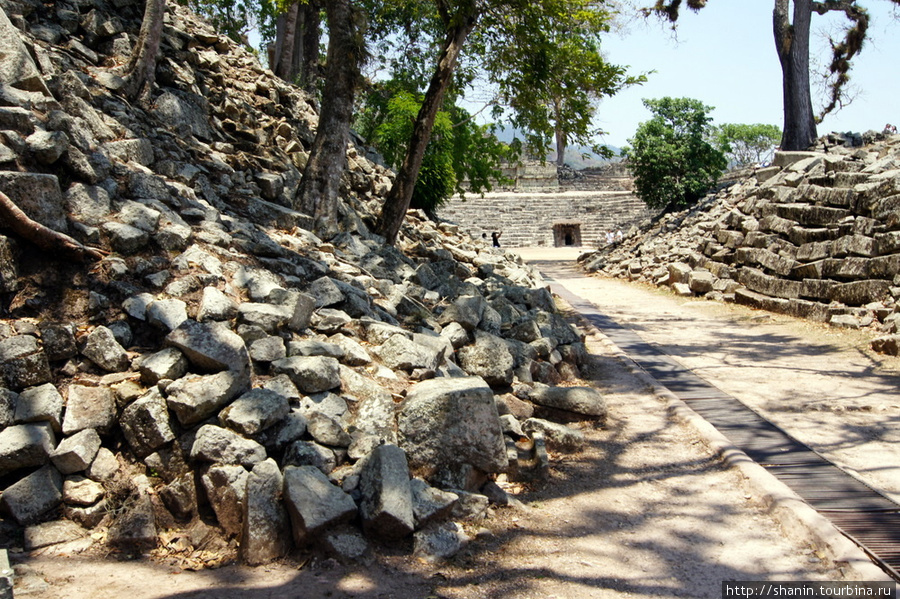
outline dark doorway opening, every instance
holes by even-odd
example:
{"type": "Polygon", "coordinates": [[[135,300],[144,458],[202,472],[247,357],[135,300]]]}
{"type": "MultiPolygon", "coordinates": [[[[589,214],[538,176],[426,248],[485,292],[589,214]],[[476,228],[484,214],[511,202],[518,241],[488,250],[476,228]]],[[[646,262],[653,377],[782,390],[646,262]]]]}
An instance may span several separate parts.
{"type": "Polygon", "coordinates": [[[554,247],[581,246],[582,242],[580,223],[558,223],[553,226],[554,238],[554,247]]]}

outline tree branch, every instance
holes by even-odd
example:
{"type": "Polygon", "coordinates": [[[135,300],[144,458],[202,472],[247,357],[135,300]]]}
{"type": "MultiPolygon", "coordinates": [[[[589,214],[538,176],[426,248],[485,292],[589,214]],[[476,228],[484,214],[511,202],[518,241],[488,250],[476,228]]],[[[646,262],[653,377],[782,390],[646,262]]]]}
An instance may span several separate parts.
{"type": "Polygon", "coordinates": [[[92,260],[102,260],[107,253],[102,250],[85,246],[69,236],[51,229],[31,219],[4,193],[0,191],[0,222],[2,222],[17,235],[47,251],[60,253],[65,258],[79,261],[92,260]]]}
{"type": "Polygon", "coordinates": [[[846,29],[844,39],[838,42],[833,39],[829,39],[832,49],[832,60],[829,66],[830,76],[834,78],[833,82],[828,86],[830,93],[829,103],[823,109],[817,117],[818,122],[842,104],[845,97],[844,89],[849,81],[850,62],[862,49],[867,33],[869,22],[868,12],[851,0],[825,0],[821,2],[814,2],[812,6],[816,13],[822,15],[830,11],[841,11],[852,24],[846,29]]]}

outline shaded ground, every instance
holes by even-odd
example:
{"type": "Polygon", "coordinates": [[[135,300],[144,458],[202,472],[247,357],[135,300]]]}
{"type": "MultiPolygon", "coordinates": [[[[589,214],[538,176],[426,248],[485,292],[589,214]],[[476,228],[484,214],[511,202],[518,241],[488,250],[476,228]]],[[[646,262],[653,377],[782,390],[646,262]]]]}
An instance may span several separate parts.
{"type": "MultiPolygon", "coordinates": [[[[592,335],[587,343],[595,358],[584,374],[603,390],[609,403],[610,419],[604,428],[581,424],[589,444],[582,453],[553,456],[553,480],[540,491],[519,495],[525,509],[502,508],[469,530],[475,540],[459,555],[447,563],[429,564],[409,556],[409,547],[399,547],[366,568],[350,568],[328,561],[301,556],[262,568],[229,567],[198,573],[181,570],[173,564],[81,560],[76,557],[16,556],[22,576],[16,597],[88,599],[237,598],[326,597],[484,598],[693,597],[720,597],[722,580],[839,580],[843,573],[822,562],[816,548],[794,544],[763,511],[737,471],[724,467],[691,428],[667,417],[665,405],[592,335]]],[[[768,328],[748,314],[749,329],[763,337],[745,337],[746,346],[731,350],[729,337],[714,331],[719,318],[743,318],[740,313],[709,314],[683,301],[644,290],[632,291],[623,283],[590,279],[571,283],[573,292],[587,298],[590,291],[618,317],[630,318],[697,364],[703,375],[748,363],[757,380],[768,378],[755,370],[767,362],[774,369],[797,371],[804,362],[797,344],[823,349],[832,345],[768,328]],[[721,366],[703,354],[707,347],[715,356],[733,356],[721,366]],[[688,338],[684,345],[665,335],[688,338]],[[715,347],[707,336],[720,339],[715,347]]],[[[840,438],[847,448],[854,442],[844,431],[823,431],[822,439],[840,438]]],[[[559,278],[573,276],[557,264],[541,264],[559,278]]],[[[758,380],[735,383],[765,396],[758,380]]],[[[805,357],[807,370],[824,358],[818,353],[815,361],[805,357]]],[[[834,367],[856,369],[835,357],[834,367]]],[[[862,397],[872,399],[877,391],[868,389],[862,397]]],[[[727,319],[727,328],[745,326],[727,319]]],[[[811,388],[803,397],[817,397],[811,388]]]]}
{"type": "Polygon", "coordinates": [[[737,398],[807,445],[894,499],[900,502],[900,362],[897,358],[873,353],[869,348],[872,332],[845,330],[736,305],[681,298],[652,287],[597,277],[584,277],[568,260],[573,250],[528,250],[521,252],[557,282],[600,307],[609,316],[632,329],[721,390],[737,398]]]}

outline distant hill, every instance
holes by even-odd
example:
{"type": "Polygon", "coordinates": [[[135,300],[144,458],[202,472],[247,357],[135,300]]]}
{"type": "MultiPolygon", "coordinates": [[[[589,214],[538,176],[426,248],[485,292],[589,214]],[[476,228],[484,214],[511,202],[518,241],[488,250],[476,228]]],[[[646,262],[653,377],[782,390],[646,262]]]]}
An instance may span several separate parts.
{"type": "MultiPolygon", "coordinates": [[[[575,170],[598,167],[611,162],[617,162],[620,160],[621,148],[615,146],[607,145],[607,147],[614,153],[615,157],[611,159],[602,158],[591,151],[590,147],[584,146],[572,146],[567,148],[565,162],[575,170]]],[[[523,136],[520,131],[510,127],[498,126],[495,136],[501,141],[508,143],[512,142],[516,137],[522,138],[523,136]]],[[[556,159],[556,151],[554,146],[547,155],[546,160],[553,163],[556,159]]]]}

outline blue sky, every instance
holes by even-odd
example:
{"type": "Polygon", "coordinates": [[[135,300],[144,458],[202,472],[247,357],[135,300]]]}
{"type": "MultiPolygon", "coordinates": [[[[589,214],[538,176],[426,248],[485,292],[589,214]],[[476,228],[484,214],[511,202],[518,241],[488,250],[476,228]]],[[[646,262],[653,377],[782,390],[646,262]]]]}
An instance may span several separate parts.
{"type": "MultiPolygon", "coordinates": [[[[716,109],[711,113],[715,123],[769,123],[782,127],[781,73],[773,42],[771,0],[713,0],[700,12],[683,11],[675,38],[668,28],[653,21],[632,23],[624,34],[610,36],[603,44],[609,62],[629,66],[634,73],[655,70],[646,84],[626,90],[600,104],[596,124],[608,132],[603,142],[617,146],[625,145],[640,123],[649,119],[650,113],[642,105],[641,99],[667,96],[695,98],[716,109]]],[[[880,130],[888,122],[900,127],[900,22],[888,0],[869,0],[862,3],[871,13],[870,38],[862,53],[854,60],[850,78],[858,96],[849,106],[825,119],[819,126],[819,132],[880,130]]],[[[831,57],[824,33],[842,24],[843,18],[813,16],[813,53],[824,63],[831,57]]]]}

